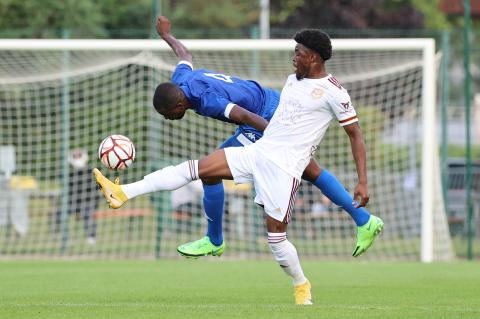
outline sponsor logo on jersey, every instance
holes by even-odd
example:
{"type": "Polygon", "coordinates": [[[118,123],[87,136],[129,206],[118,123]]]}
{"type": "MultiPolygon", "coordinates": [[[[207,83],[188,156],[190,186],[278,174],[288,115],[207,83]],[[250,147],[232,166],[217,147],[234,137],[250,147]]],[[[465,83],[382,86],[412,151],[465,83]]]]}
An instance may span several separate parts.
{"type": "Polygon", "coordinates": [[[341,102],[342,107],[347,110],[350,108],[350,101],[348,101],[344,103],[341,102]]]}
{"type": "Polygon", "coordinates": [[[245,133],[245,136],[247,136],[247,138],[254,142],[256,141],[256,137],[254,133],[245,133]]]}

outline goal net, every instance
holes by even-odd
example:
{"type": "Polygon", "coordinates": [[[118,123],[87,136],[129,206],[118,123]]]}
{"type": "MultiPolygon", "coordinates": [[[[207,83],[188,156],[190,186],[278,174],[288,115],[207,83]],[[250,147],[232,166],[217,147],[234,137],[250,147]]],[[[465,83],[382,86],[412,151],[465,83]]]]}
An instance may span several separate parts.
{"type": "MultiPolygon", "coordinates": [[[[199,238],[207,231],[202,204],[202,187],[196,182],[174,192],[160,192],[135,198],[119,210],[110,210],[94,186],[89,169],[99,167],[110,178],[120,177],[122,183],[133,182],[154,170],[192,158],[199,158],[211,152],[234,132],[235,126],[188,112],[182,121],[165,121],[152,107],[152,95],[158,83],[169,81],[177,60],[168,46],[161,40],[1,40],[0,48],[0,258],[177,258],[176,245],[199,238]],[[99,143],[109,134],[123,134],[134,141],[137,158],[131,168],[118,173],[108,172],[96,157],[99,143]]],[[[367,147],[370,202],[367,209],[385,221],[384,232],[363,259],[404,259],[428,261],[451,259],[453,255],[449,232],[441,196],[435,124],[435,79],[436,65],[433,39],[409,39],[353,40],[333,40],[334,55],[326,67],[348,90],[359,116],[367,147]]],[[[288,40],[184,40],[194,56],[194,66],[257,81],[264,86],[280,90],[288,74],[292,73],[291,58],[295,42],[288,40]]],[[[319,190],[302,181],[288,235],[303,258],[348,259],[355,246],[356,228],[350,216],[323,196],[319,190]]],[[[225,181],[224,237],[228,246],[224,258],[261,258],[270,256],[262,211],[253,203],[254,191],[249,185],[235,185],[225,181]]],[[[336,175],[351,194],[356,183],[356,171],[349,140],[343,129],[333,122],[314,156],[319,163],[336,175]]]]}

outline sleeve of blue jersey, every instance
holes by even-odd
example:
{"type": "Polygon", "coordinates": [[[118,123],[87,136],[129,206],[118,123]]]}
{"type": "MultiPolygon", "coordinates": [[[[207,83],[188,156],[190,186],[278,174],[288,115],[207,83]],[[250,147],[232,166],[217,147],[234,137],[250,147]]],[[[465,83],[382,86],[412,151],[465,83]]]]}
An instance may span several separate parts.
{"type": "Polygon", "coordinates": [[[193,72],[192,68],[187,64],[181,63],[176,66],[176,67],[172,75],[172,82],[175,84],[179,85],[183,83],[185,81],[189,74],[193,72]]]}
{"type": "Polygon", "coordinates": [[[218,118],[222,118],[226,119],[225,114],[225,110],[228,104],[232,102],[227,99],[218,95],[217,93],[213,92],[207,90],[207,91],[202,94],[200,98],[201,100],[201,110],[196,111],[202,114],[209,117],[218,118]]]}

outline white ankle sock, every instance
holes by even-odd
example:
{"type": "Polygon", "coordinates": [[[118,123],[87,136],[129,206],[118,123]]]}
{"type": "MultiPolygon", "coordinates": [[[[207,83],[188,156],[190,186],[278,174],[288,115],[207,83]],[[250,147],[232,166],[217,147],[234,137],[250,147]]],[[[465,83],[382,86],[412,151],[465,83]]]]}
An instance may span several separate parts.
{"type": "Polygon", "coordinates": [[[144,177],[144,179],[130,184],[121,185],[121,189],[129,199],[145,194],[161,190],[175,190],[189,183],[190,182],[199,178],[198,173],[198,160],[189,160],[175,166],[169,166],[149,174],[144,177]]]}
{"type": "Polygon", "coordinates": [[[285,273],[293,278],[293,284],[296,286],[305,283],[307,279],[305,277],[302,269],[300,264],[296,248],[292,243],[288,241],[286,237],[286,233],[272,233],[268,232],[268,241],[272,252],[276,260],[285,273]]]}

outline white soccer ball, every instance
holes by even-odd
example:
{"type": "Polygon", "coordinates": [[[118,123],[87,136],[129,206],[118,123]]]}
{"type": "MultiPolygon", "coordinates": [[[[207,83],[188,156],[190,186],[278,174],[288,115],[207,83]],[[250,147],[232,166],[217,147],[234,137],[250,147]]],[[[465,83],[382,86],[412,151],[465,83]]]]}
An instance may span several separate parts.
{"type": "Polygon", "coordinates": [[[98,154],[99,158],[106,167],[112,170],[123,170],[132,165],[135,158],[135,150],[133,142],[128,138],[122,135],[111,135],[107,137],[101,142],[98,150],[98,154]]]}

